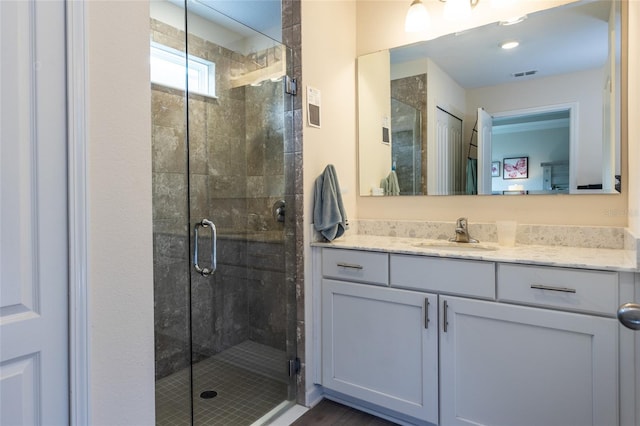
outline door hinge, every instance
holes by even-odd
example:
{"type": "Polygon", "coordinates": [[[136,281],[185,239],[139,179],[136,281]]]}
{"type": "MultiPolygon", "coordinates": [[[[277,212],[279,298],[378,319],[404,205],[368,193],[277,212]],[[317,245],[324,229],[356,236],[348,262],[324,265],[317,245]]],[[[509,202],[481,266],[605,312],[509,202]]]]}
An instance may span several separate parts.
{"type": "Polygon", "coordinates": [[[285,92],[288,94],[293,95],[297,95],[297,79],[289,77],[288,75],[285,75],[285,92]]]}
{"type": "Polygon", "coordinates": [[[296,357],[297,358],[288,360],[288,367],[289,377],[292,377],[300,373],[300,369],[301,367],[300,363],[300,359],[296,357]]]}

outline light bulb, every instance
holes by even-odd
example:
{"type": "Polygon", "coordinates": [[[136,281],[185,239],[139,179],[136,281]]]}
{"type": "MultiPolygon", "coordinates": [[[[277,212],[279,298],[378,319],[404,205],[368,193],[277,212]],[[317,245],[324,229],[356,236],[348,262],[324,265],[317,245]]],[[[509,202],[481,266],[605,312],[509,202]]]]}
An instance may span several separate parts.
{"type": "Polygon", "coordinates": [[[507,50],[515,48],[518,46],[519,46],[519,42],[515,41],[510,41],[508,42],[503,42],[505,43],[501,44],[501,48],[507,50]]]}
{"type": "Polygon", "coordinates": [[[414,0],[411,5],[407,13],[405,21],[405,32],[416,32],[425,31],[428,25],[430,20],[429,13],[424,5],[421,0],[414,0]]]}
{"type": "Polygon", "coordinates": [[[512,6],[516,3],[515,0],[491,0],[490,2],[490,6],[495,9],[507,8],[512,6]]]}
{"type": "Polygon", "coordinates": [[[462,20],[467,19],[471,17],[471,4],[469,0],[447,0],[444,7],[444,12],[443,12],[445,19],[453,21],[462,20]]]}

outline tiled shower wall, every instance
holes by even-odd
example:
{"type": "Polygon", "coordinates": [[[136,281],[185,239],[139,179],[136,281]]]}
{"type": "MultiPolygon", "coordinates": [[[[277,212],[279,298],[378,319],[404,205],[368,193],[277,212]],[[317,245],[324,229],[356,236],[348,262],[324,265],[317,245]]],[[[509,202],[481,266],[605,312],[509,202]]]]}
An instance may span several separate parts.
{"type": "MultiPolygon", "coordinates": [[[[189,288],[192,293],[192,321],[194,361],[209,356],[247,339],[292,352],[296,346],[286,347],[287,336],[294,334],[286,319],[295,309],[294,274],[285,274],[285,259],[295,258],[295,245],[290,242],[296,231],[287,231],[294,222],[290,218],[284,225],[274,220],[272,206],[285,192],[285,155],[283,148],[292,134],[284,125],[291,125],[290,107],[283,121],[283,82],[267,82],[260,86],[231,87],[231,78],[279,59],[282,54],[281,48],[273,48],[246,57],[196,37],[188,36],[189,52],[216,63],[217,99],[192,94],[189,100],[189,137],[191,216],[195,220],[210,218],[218,228],[218,269],[213,277],[202,277],[194,272],[190,288],[189,271],[187,176],[186,118],[184,92],[156,85],[152,86],[153,152],[155,325],[156,335],[156,377],[162,377],[189,365],[189,288]]],[[[159,21],[151,19],[152,40],[184,51],[184,33],[159,21]]],[[[207,259],[207,244],[203,238],[200,259],[207,259]]]]}
{"type": "Polygon", "coordinates": [[[397,167],[396,170],[400,184],[401,194],[408,194],[403,188],[403,183],[407,182],[410,183],[416,180],[417,195],[427,193],[426,170],[426,160],[427,110],[426,106],[427,92],[427,74],[422,74],[418,75],[397,79],[391,81],[391,97],[418,110],[420,115],[420,128],[421,142],[418,146],[419,155],[417,157],[418,164],[416,168],[412,166],[414,153],[413,133],[406,138],[401,135],[394,135],[394,158],[398,160],[398,165],[402,164],[406,167],[397,167]],[[421,169],[421,176],[414,176],[410,173],[421,169]]]}

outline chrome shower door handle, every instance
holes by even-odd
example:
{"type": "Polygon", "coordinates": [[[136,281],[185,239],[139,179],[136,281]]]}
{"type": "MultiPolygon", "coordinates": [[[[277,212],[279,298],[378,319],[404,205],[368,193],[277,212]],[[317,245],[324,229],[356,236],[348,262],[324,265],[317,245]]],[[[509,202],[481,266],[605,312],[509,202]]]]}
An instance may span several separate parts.
{"type": "Polygon", "coordinates": [[[213,222],[207,219],[204,219],[200,222],[195,224],[194,229],[194,250],[193,261],[195,270],[202,275],[205,276],[211,275],[217,269],[217,230],[213,222]],[[198,253],[198,231],[200,227],[205,228],[211,228],[211,267],[209,268],[199,266],[198,253]]]}

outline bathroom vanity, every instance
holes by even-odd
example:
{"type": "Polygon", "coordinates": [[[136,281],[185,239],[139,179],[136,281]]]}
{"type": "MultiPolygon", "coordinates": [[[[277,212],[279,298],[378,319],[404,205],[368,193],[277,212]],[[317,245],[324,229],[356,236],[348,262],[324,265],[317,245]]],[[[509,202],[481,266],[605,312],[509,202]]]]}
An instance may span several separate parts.
{"type": "Polygon", "coordinates": [[[634,413],[635,389],[634,376],[622,372],[633,371],[633,333],[620,325],[614,316],[620,303],[633,299],[636,262],[632,251],[559,247],[526,247],[500,248],[493,244],[459,248],[413,238],[356,236],[332,243],[314,243],[314,271],[315,353],[320,360],[313,374],[326,396],[405,424],[485,425],[624,425],[634,413]]]}

